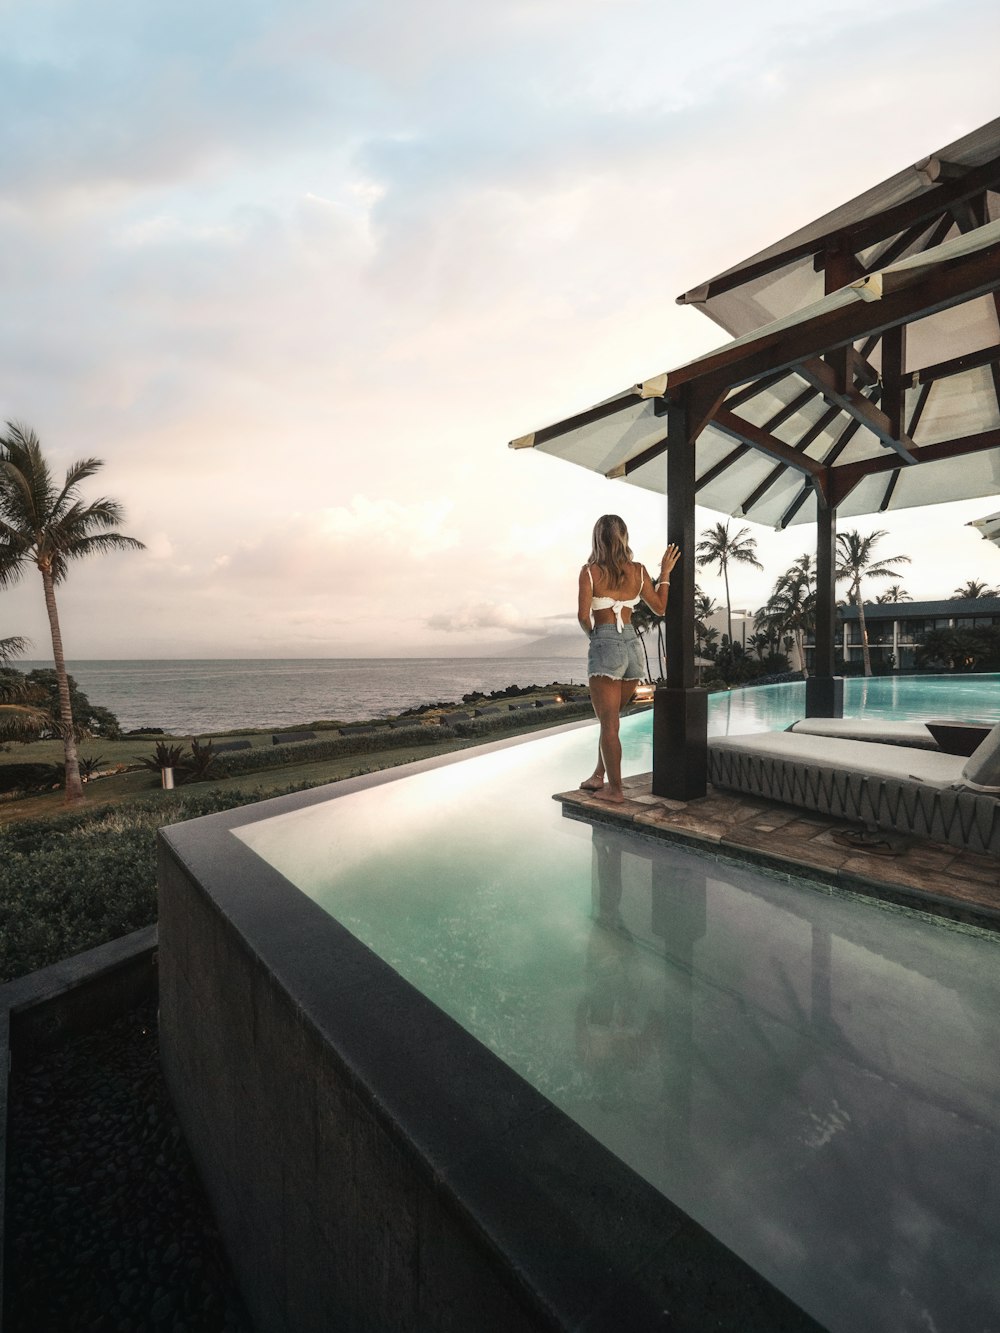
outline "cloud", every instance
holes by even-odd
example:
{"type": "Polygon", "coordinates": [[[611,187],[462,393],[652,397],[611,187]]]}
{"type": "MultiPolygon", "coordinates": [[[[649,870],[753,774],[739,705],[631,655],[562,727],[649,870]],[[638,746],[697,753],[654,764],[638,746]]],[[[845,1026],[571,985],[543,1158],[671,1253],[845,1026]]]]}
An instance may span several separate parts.
{"type": "MultiPolygon", "coordinates": [[[[167,621],[171,643],[342,647],[352,633],[372,642],[386,625],[429,647],[475,635],[534,633],[571,612],[594,518],[610,509],[627,518],[637,552],[651,568],[665,545],[663,501],[538,455],[507,453],[504,443],[721,342],[710,321],[673,305],[674,296],[995,114],[992,64],[1000,17],[984,0],[889,0],[877,10],[862,0],[808,0],[789,27],[784,0],[728,9],[653,5],[652,0],[525,0],[483,7],[442,0],[411,7],[394,2],[140,6],[125,0],[14,0],[0,7],[0,282],[0,413],[36,426],[56,468],[90,453],[108,460],[99,489],[120,498],[149,556],[73,572],[66,613],[101,655],[117,622],[124,656],[153,650],[167,621]],[[816,127],[836,123],[838,142],[865,145],[831,160],[817,145],[816,127]],[[939,60],[956,30],[963,31],[963,61],[939,60]]],[[[782,569],[808,545],[809,536],[760,533],[782,569]]],[[[950,592],[966,573],[916,573],[913,593],[950,592]]],[[[40,641],[46,627],[32,595],[22,628],[40,641]]],[[[4,598],[4,620],[23,612],[4,598]]]]}
{"type": "Polygon", "coordinates": [[[437,612],[427,618],[426,625],[433,630],[453,634],[466,634],[483,630],[500,629],[513,634],[539,637],[551,631],[552,627],[545,619],[526,614],[509,603],[480,602],[476,603],[465,603],[451,610],[437,612]]]}
{"type": "Polygon", "coordinates": [[[214,556],[203,574],[202,591],[225,588],[229,594],[249,598],[283,596],[286,616],[292,603],[300,607],[318,599],[327,605],[321,614],[324,624],[331,619],[331,608],[341,608],[341,619],[372,616],[378,600],[414,595],[414,586],[428,583],[427,600],[437,596],[432,586],[448,587],[450,555],[460,538],[448,521],[451,505],[447,499],[409,504],[357,495],[348,504],[290,516],[287,521],[214,556]]]}

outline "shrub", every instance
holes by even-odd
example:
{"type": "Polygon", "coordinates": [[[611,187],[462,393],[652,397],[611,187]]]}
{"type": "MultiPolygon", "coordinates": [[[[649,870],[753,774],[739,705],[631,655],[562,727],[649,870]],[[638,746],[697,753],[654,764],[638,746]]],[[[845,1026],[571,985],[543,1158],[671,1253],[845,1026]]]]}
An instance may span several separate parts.
{"type": "Polygon", "coordinates": [[[413,746],[434,745],[446,737],[446,733],[436,728],[419,724],[406,728],[377,730],[366,734],[351,734],[318,739],[314,741],[224,753],[215,757],[218,771],[228,776],[239,776],[267,769],[304,762],[310,762],[413,746]]]}
{"type": "Polygon", "coordinates": [[[3,764],[0,768],[0,792],[6,793],[15,791],[30,792],[48,789],[59,784],[61,775],[65,773],[62,765],[36,762],[37,763],[3,764]]]}
{"type": "Polygon", "coordinates": [[[589,701],[552,705],[539,708],[530,713],[526,711],[491,714],[463,722],[457,722],[453,728],[456,735],[465,738],[477,738],[503,731],[523,727],[525,723],[553,725],[578,719],[591,713],[592,708],[589,701]]]}
{"type": "MultiPolygon", "coordinates": [[[[154,923],[156,916],[156,830],[161,826],[231,809],[261,799],[258,791],[222,791],[185,793],[54,815],[48,818],[17,822],[0,829],[0,983],[154,923]]],[[[302,790],[314,784],[306,782],[287,786],[286,792],[302,790]]]]}

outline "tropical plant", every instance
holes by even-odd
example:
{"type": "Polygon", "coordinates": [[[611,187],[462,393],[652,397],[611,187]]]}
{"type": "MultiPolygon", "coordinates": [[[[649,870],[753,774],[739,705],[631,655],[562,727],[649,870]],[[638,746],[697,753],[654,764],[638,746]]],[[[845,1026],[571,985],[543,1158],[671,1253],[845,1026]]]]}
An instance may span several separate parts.
{"type": "Polygon", "coordinates": [[[969,579],[965,584],[958,587],[954,590],[950,600],[975,600],[983,598],[990,598],[1000,596],[1000,591],[979,580],[969,579]]]}
{"type": "Polygon", "coordinates": [[[4,741],[13,740],[29,741],[36,738],[47,721],[47,716],[40,706],[35,692],[28,685],[22,673],[6,668],[11,658],[22,655],[29,645],[29,641],[19,636],[11,636],[0,640],[0,748],[4,741]]]}
{"type": "Polygon", "coordinates": [[[632,611],[631,622],[640,638],[647,670],[647,679],[655,682],[663,679],[665,675],[665,658],[664,617],[659,617],[641,600],[632,611]],[[651,638],[655,640],[656,652],[656,671],[652,668],[647,642],[651,638]]]}
{"type": "Polygon", "coordinates": [[[86,783],[98,773],[105,762],[102,756],[81,756],[79,762],[82,780],[86,783]]]}
{"type": "Polygon", "coordinates": [[[992,671],[1000,669],[1000,626],[984,626],[973,628],[942,627],[928,631],[916,652],[917,667],[943,667],[956,671],[992,671]]]}
{"type": "Polygon", "coordinates": [[[80,483],[95,474],[103,464],[96,458],[83,459],[71,465],[61,486],[55,483],[34,430],[8,421],[6,435],[0,437],[0,589],[15,583],[32,563],[41,576],[49,624],[59,696],[59,718],[65,757],[67,804],[78,804],[84,800],[73,722],[69,685],[55,593],[56,586],[65,579],[70,562],[94,554],[126,549],[143,549],[142,543],[115,530],[123,515],[121,504],[105,496],[86,504],[80,494],[80,483]]]}
{"type": "MultiPolygon", "coordinates": [[[[93,735],[113,740],[121,739],[121,728],[117,717],[110,710],[92,704],[86,694],[80,690],[74,677],[68,674],[67,679],[75,737],[78,742],[93,735]]],[[[47,706],[49,714],[48,730],[51,735],[61,736],[59,680],[57,672],[50,668],[37,668],[26,674],[26,684],[34,690],[42,706],[47,706]]]]}
{"type": "Polygon", "coordinates": [[[911,596],[901,585],[893,584],[882,593],[875,599],[877,604],[896,604],[907,601],[913,601],[911,596]]]}
{"type": "Polygon", "coordinates": [[[874,560],[873,551],[878,542],[888,534],[883,530],[876,530],[864,538],[856,529],[837,534],[837,559],[835,575],[837,581],[849,581],[848,600],[857,607],[862,647],[864,675],[869,678],[872,674],[869,644],[861,586],[865,578],[898,578],[900,572],[895,566],[911,562],[906,555],[899,555],[882,560],[874,560]]]}
{"type": "Polygon", "coordinates": [[[725,523],[717,523],[702,533],[702,538],[696,545],[696,561],[699,566],[717,565],[722,575],[725,587],[727,616],[727,633],[732,644],[732,614],[729,578],[729,568],[731,564],[750,565],[759,570],[764,569],[756,556],[756,541],[745,526],[734,533],[730,533],[730,523],[728,519],[725,523]]]}
{"type": "Polygon", "coordinates": [[[185,757],[184,747],[180,745],[170,745],[162,741],[157,741],[153,756],[140,758],[137,762],[144,767],[156,772],[160,772],[164,769],[176,769],[180,767],[185,757]]]}
{"type": "Polygon", "coordinates": [[[697,656],[713,659],[718,651],[719,630],[708,624],[709,619],[718,612],[718,607],[714,600],[696,584],[694,602],[696,643],[695,648],[697,656]]]}
{"type": "Polygon", "coordinates": [[[19,636],[12,636],[0,640],[0,666],[6,666],[11,659],[22,655],[31,644],[28,640],[19,636]]]}
{"type": "Polygon", "coordinates": [[[38,738],[49,724],[50,718],[36,691],[27,684],[19,672],[0,671],[0,743],[8,741],[30,741],[38,738]]]}
{"type": "Polygon", "coordinates": [[[771,641],[784,638],[788,647],[796,647],[801,670],[804,676],[808,675],[805,653],[805,634],[815,628],[816,604],[815,576],[812,556],[803,553],[778,579],[768,601],[755,618],[755,623],[771,641]]]}
{"type": "Polygon", "coordinates": [[[193,738],[191,742],[191,756],[182,762],[182,782],[195,782],[207,780],[212,777],[218,776],[219,770],[216,761],[217,757],[210,740],[203,744],[193,738]]]}

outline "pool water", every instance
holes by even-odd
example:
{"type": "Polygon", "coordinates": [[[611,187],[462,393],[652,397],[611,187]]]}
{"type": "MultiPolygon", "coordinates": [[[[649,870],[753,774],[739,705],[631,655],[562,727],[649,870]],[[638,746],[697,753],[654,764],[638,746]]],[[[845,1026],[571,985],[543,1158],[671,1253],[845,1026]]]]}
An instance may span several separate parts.
{"type": "MultiPolygon", "coordinates": [[[[597,731],[586,726],[487,753],[238,829],[237,835],[581,1125],[831,1330],[1000,1329],[1000,1063],[997,1059],[996,1016],[1000,1009],[1000,943],[992,936],[869,904],[621,832],[564,819],[551,794],[574,785],[592,766],[597,731]]],[[[642,772],[652,765],[649,714],[622,722],[626,772],[642,772]]],[[[761,700],[737,706],[725,695],[742,731],[765,714],[761,700]]],[[[906,681],[853,681],[867,692],[906,681]]]]}
{"type": "MultiPolygon", "coordinates": [[[[844,680],[844,717],[909,721],[944,718],[994,723],[1000,720],[1000,674],[973,675],[849,677],[844,680]]],[[[717,693],[709,696],[709,735],[733,735],[784,728],[805,715],[805,683],[793,682],[717,693]]]]}

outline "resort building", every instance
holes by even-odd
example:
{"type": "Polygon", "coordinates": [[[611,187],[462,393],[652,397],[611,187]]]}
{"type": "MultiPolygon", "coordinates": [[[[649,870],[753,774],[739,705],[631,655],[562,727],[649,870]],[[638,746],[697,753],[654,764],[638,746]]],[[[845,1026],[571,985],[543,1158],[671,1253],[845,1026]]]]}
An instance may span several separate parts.
{"type": "MultiPolygon", "coordinates": [[[[1000,626],[1000,597],[878,604],[865,602],[865,618],[873,670],[910,670],[916,667],[916,653],[929,631],[941,629],[977,629],[1000,626]]],[[[857,606],[839,607],[839,636],[845,671],[862,668],[862,638],[857,606]]],[[[807,648],[807,656],[811,656],[811,640],[807,648]]]]}

